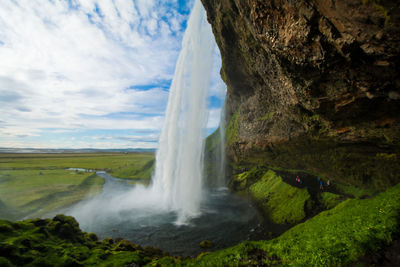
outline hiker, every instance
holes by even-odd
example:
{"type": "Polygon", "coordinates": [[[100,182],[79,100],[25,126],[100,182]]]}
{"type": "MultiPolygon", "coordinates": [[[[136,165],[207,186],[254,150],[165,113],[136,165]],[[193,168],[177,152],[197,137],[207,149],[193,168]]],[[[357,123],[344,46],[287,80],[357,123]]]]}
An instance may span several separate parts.
{"type": "Polygon", "coordinates": [[[324,181],[320,180],[320,190],[323,190],[323,182],[324,181]]]}

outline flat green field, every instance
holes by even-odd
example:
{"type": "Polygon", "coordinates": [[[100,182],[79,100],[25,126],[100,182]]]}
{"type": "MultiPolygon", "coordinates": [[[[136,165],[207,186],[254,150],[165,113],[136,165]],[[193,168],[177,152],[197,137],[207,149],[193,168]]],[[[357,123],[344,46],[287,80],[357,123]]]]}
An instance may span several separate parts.
{"type": "Polygon", "coordinates": [[[115,177],[140,180],[150,180],[153,169],[154,153],[103,153],[81,154],[73,154],[0,154],[0,218],[14,220],[42,216],[50,212],[62,209],[71,205],[82,199],[92,196],[101,192],[104,181],[94,173],[68,170],[68,168],[76,168],[106,171],[115,177]]]}

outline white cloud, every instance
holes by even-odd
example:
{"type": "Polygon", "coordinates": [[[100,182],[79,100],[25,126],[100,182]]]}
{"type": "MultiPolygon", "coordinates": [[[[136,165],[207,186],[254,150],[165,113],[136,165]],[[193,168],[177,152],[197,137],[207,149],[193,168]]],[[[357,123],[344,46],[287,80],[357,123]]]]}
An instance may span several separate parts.
{"type": "MultiPolygon", "coordinates": [[[[165,86],[172,78],[183,35],[183,23],[187,18],[188,13],[182,14],[177,11],[177,1],[145,0],[128,1],[124,0],[79,0],[65,1],[23,0],[19,1],[3,0],[0,8],[0,146],[19,145],[33,146],[35,141],[20,141],[23,136],[34,137],[43,134],[43,129],[57,129],[61,132],[73,131],[77,129],[111,129],[115,130],[130,129],[160,129],[168,96],[165,86]],[[142,90],[142,85],[154,85],[142,90]]],[[[219,84],[213,84],[211,95],[221,96],[219,84]]],[[[215,126],[215,112],[211,111],[209,125],[215,126]]],[[[77,139],[74,144],[66,143],[72,146],[81,145],[77,139]]],[[[193,1],[188,1],[185,8],[190,7],[193,1]]]]}

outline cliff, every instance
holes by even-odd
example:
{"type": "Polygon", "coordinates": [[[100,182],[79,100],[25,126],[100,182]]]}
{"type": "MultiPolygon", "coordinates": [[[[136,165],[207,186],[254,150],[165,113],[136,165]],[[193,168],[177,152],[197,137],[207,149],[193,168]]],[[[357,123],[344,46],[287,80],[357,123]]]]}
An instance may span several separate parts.
{"type": "Polygon", "coordinates": [[[344,184],[382,190],[400,181],[399,147],[400,113],[400,20],[399,5],[397,1],[339,0],[292,1],[286,0],[265,1],[259,0],[202,0],[222,56],[221,75],[228,88],[226,104],[227,112],[227,151],[233,171],[261,164],[275,169],[300,170],[344,184]]]}

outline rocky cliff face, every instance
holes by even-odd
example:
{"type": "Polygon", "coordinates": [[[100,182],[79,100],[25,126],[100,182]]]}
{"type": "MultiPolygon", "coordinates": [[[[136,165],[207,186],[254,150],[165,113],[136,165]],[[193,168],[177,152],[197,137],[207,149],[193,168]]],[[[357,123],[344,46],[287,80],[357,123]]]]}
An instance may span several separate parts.
{"type": "Polygon", "coordinates": [[[234,167],[258,164],[289,169],[299,169],[345,183],[383,188],[400,180],[399,148],[400,132],[400,4],[395,0],[320,0],[308,1],[274,0],[202,0],[222,56],[222,67],[221,74],[228,87],[227,104],[227,151],[234,167]]]}

